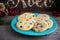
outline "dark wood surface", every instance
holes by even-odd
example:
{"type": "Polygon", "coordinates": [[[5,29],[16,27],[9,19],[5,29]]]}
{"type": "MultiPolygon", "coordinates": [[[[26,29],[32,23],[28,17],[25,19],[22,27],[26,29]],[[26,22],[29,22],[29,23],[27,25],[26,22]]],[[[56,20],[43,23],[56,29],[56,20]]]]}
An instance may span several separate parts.
{"type": "MultiPolygon", "coordinates": [[[[32,36],[25,36],[25,35],[21,35],[21,34],[19,34],[12,30],[11,26],[11,27],[9,22],[11,22],[11,20],[14,18],[14,16],[6,16],[2,18],[2,19],[6,20],[9,23],[4,25],[0,25],[0,40],[60,40],[60,18],[57,18],[57,17],[55,18],[58,24],[58,27],[56,31],[49,35],[43,36],[42,37],[32,37],[32,36]]],[[[57,8],[55,7],[57,5],[57,6],[59,5],[59,2],[57,2],[57,1],[59,1],[59,0],[56,1],[57,3],[55,3],[55,6],[53,6],[54,7],[54,11],[57,8]],[[58,5],[57,4],[58,3],[58,5]]],[[[36,9],[33,7],[34,9],[31,8],[29,11],[33,11],[34,9],[38,11],[38,8],[36,9]]],[[[7,0],[0,0],[0,2],[4,2],[6,4],[7,0]]],[[[25,11],[30,8],[24,9],[25,11]]],[[[35,10],[34,12],[36,12],[35,10]]],[[[39,11],[40,11],[40,8],[39,11]]],[[[18,7],[19,8],[19,6],[18,7]]]]}
{"type": "MultiPolygon", "coordinates": [[[[44,36],[40,37],[37,37],[27,36],[20,34],[19,34],[12,30],[11,26],[9,25],[11,24],[0,25],[0,40],[60,40],[60,18],[57,17],[55,18],[58,24],[58,27],[56,31],[49,35],[44,36]]],[[[7,21],[7,22],[11,22],[11,20],[15,17],[13,16],[6,16],[1,19],[3,19],[7,21]]]]}

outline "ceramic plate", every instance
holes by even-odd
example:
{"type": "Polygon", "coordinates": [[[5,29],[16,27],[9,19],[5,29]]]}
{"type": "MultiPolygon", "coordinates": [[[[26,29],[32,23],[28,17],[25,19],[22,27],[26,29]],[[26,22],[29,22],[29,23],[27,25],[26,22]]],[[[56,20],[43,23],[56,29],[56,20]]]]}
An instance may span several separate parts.
{"type": "Polygon", "coordinates": [[[11,22],[11,26],[13,30],[19,33],[24,35],[35,36],[41,36],[50,34],[56,30],[57,26],[57,24],[54,18],[50,17],[50,18],[53,22],[53,24],[52,28],[49,29],[43,32],[35,32],[31,30],[25,31],[19,30],[16,26],[16,24],[18,20],[17,21],[18,17],[17,15],[14,19],[13,17],[13,20],[11,22]]]}

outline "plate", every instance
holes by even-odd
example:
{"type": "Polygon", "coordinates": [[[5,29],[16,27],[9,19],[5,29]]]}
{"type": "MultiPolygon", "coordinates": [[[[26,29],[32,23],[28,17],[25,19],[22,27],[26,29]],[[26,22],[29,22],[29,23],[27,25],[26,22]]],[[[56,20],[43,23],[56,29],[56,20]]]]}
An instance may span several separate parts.
{"type": "Polygon", "coordinates": [[[43,32],[35,32],[31,30],[25,31],[19,30],[16,26],[16,24],[18,20],[17,21],[18,17],[17,15],[14,19],[13,17],[13,20],[11,22],[11,26],[13,30],[19,33],[24,35],[35,36],[42,36],[50,34],[56,30],[57,28],[57,23],[54,18],[50,17],[50,18],[53,22],[53,24],[52,28],[49,29],[43,32]]]}

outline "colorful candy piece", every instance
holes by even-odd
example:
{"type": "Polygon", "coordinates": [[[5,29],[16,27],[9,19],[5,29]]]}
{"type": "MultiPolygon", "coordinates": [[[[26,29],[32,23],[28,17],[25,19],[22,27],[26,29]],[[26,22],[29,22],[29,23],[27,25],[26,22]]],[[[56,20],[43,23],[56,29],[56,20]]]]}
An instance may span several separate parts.
{"type": "Polygon", "coordinates": [[[30,22],[30,25],[32,25],[32,22],[30,22]]]}
{"type": "Polygon", "coordinates": [[[33,17],[34,15],[36,18],[39,14],[38,13],[34,13],[33,17]]]}

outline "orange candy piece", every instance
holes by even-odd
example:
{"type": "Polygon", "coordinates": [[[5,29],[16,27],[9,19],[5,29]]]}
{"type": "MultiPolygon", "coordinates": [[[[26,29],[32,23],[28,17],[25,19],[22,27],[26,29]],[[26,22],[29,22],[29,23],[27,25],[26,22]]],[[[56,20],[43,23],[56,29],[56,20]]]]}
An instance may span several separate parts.
{"type": "Polygon", "coordinates": [[[27,24],[27,22],[24,23],[27,24]]]}
{"type": "Polygon", "coordinates": [[[29,28],[30,28],[30,26],[26,27],[29,28]]]}

